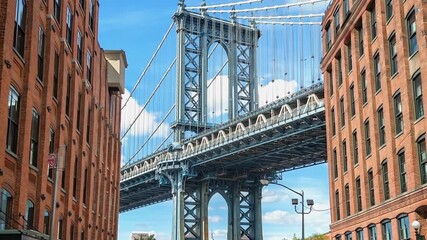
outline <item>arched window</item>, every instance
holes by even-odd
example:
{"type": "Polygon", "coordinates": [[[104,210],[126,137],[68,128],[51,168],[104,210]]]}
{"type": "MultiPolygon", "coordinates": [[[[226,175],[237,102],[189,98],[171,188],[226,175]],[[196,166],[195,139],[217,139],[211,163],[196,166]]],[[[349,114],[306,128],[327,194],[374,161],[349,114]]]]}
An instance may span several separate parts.
{"type": "Polygon", "coordinates": [[[398,225],[399,239],[410,239],[410,230],[409,219],[407,214],[401,214],[397,217],[398,225]]]}
{"type": "Polygon", "coordinates": [[[381,222],[382,230],[382,239],[385,240],[392,240],[392,227],[390,219],[386,219],[381,222]]]}
{"type": "Polygon", "coordinates": [[[377,238],[377,233],[376,226],[375,224],[372,224],[368,225],[368,239],[376,240],[377,238]]]}
{"type": "Polygon", "coordinates": [[[44,218],[43,229],[43,233],[47,235],[51,234],[50,233],[50,227],[49,229],[50,223],[50,212],[46,209],[44,213],[44,218]]]}
{"type": "Polygon", "coordinates": [[[26,223],[26,229],[35,229],[33,225],[34,223],[34,204],[31,200],[27,200],[26,207],[25,219],[26,223]]]}
{"type": "Polygon", "coordinates": [[[0,207],[0,230],[8,229],[11,228],[12,214],[12,205],[13,199],[11,193],[4,189],[1,190],[0,207]]]}

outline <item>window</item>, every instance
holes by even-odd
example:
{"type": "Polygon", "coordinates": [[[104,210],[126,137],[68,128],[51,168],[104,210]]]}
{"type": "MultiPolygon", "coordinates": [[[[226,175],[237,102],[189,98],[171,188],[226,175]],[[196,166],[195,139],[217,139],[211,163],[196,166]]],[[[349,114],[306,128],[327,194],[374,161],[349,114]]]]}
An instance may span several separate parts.
{"type": "Polygon", "coordinates": [[[390,197],[389,179],[388,178],[388,168],[387,161],[384,161],[382,164],[381,169],[382,167],[382,172],[383,188],[384,200],[388,200],[390,197]]]}
{"type": "Polygon", "coordinates": [[[418,157],[420,165],[420,171],[421,183],[423,184],[427,183],[427,162],[426,151],[425,138],[421,138],[417,143],[418,155],[418,157]]]}
{"type": "Polygon", "coordinates": [[[406,172],[405,153],[404,151],[400,151],[398,154],[399,173],[400,185],[400,189],[401,193],[403,193],[407,191],[407,183],[406,172]]]}
{"type": "Polygon", "coordinates": [[[370,134],[369,121],[366,121],[364,124],[365,140],[365,156],[367,156],[371,155],[371,143],[370,134]]]}
{"type": "Polygon", "coordinates": [[[354,115],[355,117],[356,112],[355,101],[354,91],[354,87],[353,83],[350,87],[350,110],[352,118],[354,115]]]}
{"type": "Polygon", "coordinates": [[[56,50],[55,52],[54,59],[54,69],[53,86],[53,96],[56,100],[58,96],[58,92],[59,76],[59,55],[56,50]]]}
{"type": "Polygon", "coordinates": [[[335,148],[333,151],[333,155],[334,171],[334,177],[337,178],[338,178],[338,169],[337,156],[337,152],[335,148]]]}
{"type": "Polygon", "coordinates": [[[372,224],[368,226],[368,236],[369,240],[377,240],[377,233],[376,226],[373,224],[372,224]]]}
{"type": "Polygon", "coordinates": [[[406,20],[407,26],[408,43],[409,53],[410,56],[414,54],[414,53],[418,51],[418,46],[416,36],[416,29],[417,31],[416,25],[415,10],[412,10],[409,14],[406,20]]]}
{"type": "Polygon", "coordinates": [[[402,240],[410,239],[409,221],[408,216],[406,215],[401,215],[397,217],[398,222],[399,238],[402,240]]]}
{"type": "Polygon", "coordinates": [[[347,156],[347,148],[346,141],[345,139],[342,143],[342,153],[343,167],[343,171],[346,172],[348,171],[347,156]]]}
{"type": "Polygon", "coordinates": [[[361,73],[362,92],[362,100],[363,104],[366,104],[368,99],[367,96],[367,88],[366,73],[364,69],[361,73]]]}
{"type": "MultiPolygon", "coordinates": [[[[50,127],[49,140],[49,154],[54,153],[55,136],[55,133],[53,129],[51,128],[50,127]]],[[[51,179],[53,179],[53,170],[52,168],[48,168],[48,177],[51,179]]]]}
{"type": "Polygon", "coordinates": [[[74,224],[72,223],[70,227],[70,239],[74,239],[74,230],[75,232],[74,228],[74,224]]]}
{"type": "Polygon", "coordinates": [[[37,76],[38,80],[43,81],[43,77],[44,61],[44,43],[45,35],[42,27],[39,27],[38,40],[38,61],[37,76]]]}
{"type": "Polygon", "coordinates": [[[375,204],[375,196],[374,194],[375,192],[373,178],[373,173],[371,168],[368,172],[368,180],[369,194],[370,206],[376,205],[375,204]]]}
{"type": "Polygon", "coordinates": [[[347,185],[349,184],[345,185],[345,193],[346,209],[346,216],[350,216],[350,194],[349,185],[347,185]]]}
{"type": "Polygon", "coordinates": [[[77,35],[77,60],[80,65],[81,67],[82,65],[83,49],[83,40],[82,35],[80,31],[81,30],[78,30],[77,35]]]}
{"type": "Polygon", "coordinates": [[[38,148],[39,128],[39,115],[37,111],[33,107],[32,114],[32,123],[31,132],[30,151],[30,164],[35,167],[37,167],[38,159],[38,148]]]}
{"type": "Polygon", "coordinates": [[[83,192],[83,204],[86,204],[87,190],[87,184],[88,170],[86,166],[84,173],[83,192]]]}
{"type": "Polygon", "coordinates": [[[88,119],[86,123],[86,141],[89,145],[90,143],[90,127],[92,123],[91,122],[91,110],[92,109],[88,108],[88,119]]]}
{"type": "Polygon", "coordinates": [[[336,219],[337,221],[340,220],[340,207],[339,192],[340,191],[336,190],[335,194],[335,198],[336,214],[336,219]]]}
{"type": "Polygon", "coordinates": [[[18,93],[15,88],[11,85],[9,93],[8,106],[8,120],[7,141],[7,150],[15,154],[17,153],[18,133],[19,129],[18,127],[19,119],[20,97],[18,93]]]}
{"type": "Polygon", "coordinates": [[[75,161],[74,167],[73,182],[73,198],[76,199],[77,197],[77,182],[78,166],[78,159],[76,156],[75,161]]]}
{"type": "Polygon", "coordinates": [[[331,34],[330,25],[329,25],[325,28],[326,34],[326,48],[328,51],[331,47],[332,43],[332,39],[331,34]]]}
{"type": "Polygon", "coordinates": [[[343,0],[343,6],[344,20],[345,18],[350,12],[349,0],[343,0]]]}
{"type": "Polygon", "coordinates": [[[386,220],[381,223],[382,227],[382,239],[385,240],[392,240],[392,233],[391,222],[390,220],[386,220]]]}
{"type": "Polygon", "coordinates": [[[385,0],[386,12],[386,21],[390,20],[391,16],[393,15],[393,11],[392,0],[385,0]]]}
{"type": "Polygon", "coordinates": [[[61,0],[54,0],[54,16],[56,20],[59,24],[60,21],[61,7],[61,0]]]}
{"type": "Polygon", "coordinates": [[[89,26],[93,33],[94,29],[94,14],[95,8],[94,10],[95,6],[93,0],[89,0],[89,26]]]}
{"type": "Polygon", "coordinates": [[[357,230],[356,228],[356,240],[364,240],[364,235],[363,235],[364,233],[362,228],[358,228],[357,230]]]}
{"type": "Polygon", "coordinates": [[[398,71],[397,53],[396,40],[394,33],[390,38],[389,41],[390,60],[390,66],[391,76],[395,75],[398,71]]]}
{"type": "Polygon", "coordinates": [[[359,161],[358,156],[358,148],[357,133],[355,130],[352,134],[353,146],[353,151],[354,165],[357,165],[359,161]]]}
{"type": "Polygon", "coordinates": [[[341,122],[341,127],[344,127],[345,125],[345,114],[344,103],[344,99],[345,98],[341,97],[340,102],[340,110],[341,120],[340,118],[341,122]]]}
{"type": "Polygon", "coordinates": [[[33,225],[34,221],[34,204],[31,200],[27,200],[25,216],[25,222],[26,220],[25,228],[28,229],[35,229],[33,225]]]}
{"type": "Polygon", "coordinates": [[[371,29],[371,39],[374,40],[376,38],[377,34],[377,29],[376,12],[375,5],[373,5],[370,10],[371,29]]]}
{"type": "Polygon", "coordinates": [[[58,220],[58,224],[57,239],[60,240],[61,240],[63,236],[63,218],[61,215],[60,218],[58,220]]]}
{"type": "Polygon", "coordinates": [[[27,8],[26,4],[26,0],[17,0],[16,7],[16,13],[15,17],[13,46],[14,48],[21,57],[25,56],[24,55],[25,36],[26,14],[27,8]]]}
{"type": "Polygon", "coordinates": [[[378,120],[378,128],[379,146],[383,146],[385,143],[385,131],[384,118],[384,114],[382,106],[377,112],[378,120]]]}
{"type": "Polygon", "coordinates": [[[335,31],[334,35],[336,39],[337,38],[339,29],[340,29],[340,20],[339,7],[337,7],[334,13],[334,21],[335,27],[335,31]]]}
{"type": "Polygon", "coordinates": [[[358,33],[358,37],[359,53],[359,57],[363,56],[364,52],[364,42],[363,37],[364,37],[362,24],[360,21],[360,25],[357,29],[358,33]]]}
{"type": "Polygon", "coordinates": [[[348,72],[352,71],[352,55],[351,42],[350,40],[346,46],[347,46],[347,54],[348,60],[347,58],[348,64],[348,72]]]}
{"type": "Polygon", "coordinates": [[[339,56],[337,57],[338,71],[338,86],[341,86],[342,82],[343,84],[342,69],[342,65],[341,56],[339,56]]]}
{"type": "Polygon", "coordinates": [[[90,52],[88,49],[87,56],[87,81],[88,79],[89,83],[92,83],[91,69],[92,61],[92,57],[90,52]]]}
{"type": "Polygon", "coordinates": [[[50,227],[49,229],[50,223],[50,214],[48,210],[45,210],[44,214],[43,231],[44,234],[49,235],[50,233],[50,227]]]}
{"type": "Polygon", "coordinates": [[[356,180],[356,196],[357,206],[357,210],[358,212],[362,210],[362,203],[361,186],[360,177],[357,177],[356,180]]]}
{"type": "Polygon", "coordinates": [[[70,104],[71,88],[71,80],[72,78],[70,73],[68,73],[67,76],[67,88],[66,92],[65,107],[65,112],[67,116],[70,116],[70,104]]]}
{"type": "Polygon", "coordinates": [[[395,127],[396,135],[401,133],[401,131],[402,133],[404,128],[403,121],[403,117],[402,108],[401,97],[400,93],[397,93],[393,98],[394,105],[395,119],[395,127]]]}
{"type": "Polygon", "coordinates": [[[336,235],[335,238],[335,240],[341,240],[341,235],[336,235]]]}
{"type": "Polygon", "coordinates": [[[332,130],[332,134],[334,137],[336,133],[335,114],[334,108],[332,108],[331,113],[331,118],[332,130]]]}
{"type": "Polygon", "coordinates": [[[82,9],[84,10],[85,8],[85,1],[83,0],[79,0],[79,3],[82,9]]]}
{"type": "Polygon", "coordinates": [[[345,240],[352,240],[352,233],[350,232],[346,232],[345,235],[345,240]]]}
{"type": "Polygon", "coordinates": [[[424,114],[423,110],[422,93],[422,86],[420,74],[417,74],[415,78],[414,76],[413,83],[413,93],[414,103],[415,119],[417,119],[421,118],[424,114]]]}
{"type": "Polygon", "coordinates": [[[376,91],[379,91],[381,88],[381,71],[380,60],[379,53],[376,53],[374,57],[374,69],[375,87],[376,91]]]}
{"type": "Polygon", "coordinates": [[[80,131],[81,127],[80,129],[81,121],[81,103],[82,105],[81,97],[82,97],[80,92],[78,93],[77,112],[77,126],[76,126],[78,131],[80,131]]]}
{"type": "Polygon", "coordinates": [[[83,240],[84,240],[85,234],[84,230],[82,230],[81,233],[80,239],[83,240]]]}
{"type": "Polygon", "coordinates": [[[331,97],[333,94],[333,78],[332,71],[328,70],[329,82],[329,93],[331,97]]]}
{"type": "Polygon", "coordinates": [[[69,46],[72,46],[72,19],[73,21],[72,11],[70,7],[71,6],[67,6],[67,11],[66,28],[66,39],[69,46]]]}
{"type": "Polygon", "coordinates": [[[12,212],[12,206],[13,200],[12,196],[7,190],[3,189],[1,190],[0,207],[0,230],[3,230],[12,228],[11,224],[12,222],[13,217],[12,212]]]}

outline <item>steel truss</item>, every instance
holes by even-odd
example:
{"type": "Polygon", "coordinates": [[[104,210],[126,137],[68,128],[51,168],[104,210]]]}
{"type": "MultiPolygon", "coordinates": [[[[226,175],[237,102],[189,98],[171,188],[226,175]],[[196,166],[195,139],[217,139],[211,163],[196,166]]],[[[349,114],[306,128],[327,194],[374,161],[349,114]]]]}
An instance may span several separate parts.
{"type": "Polygon", "coordinates": [[[228,109],[229,119],[234,119],[239,116],[250,112],[257,108],[257,89],[255,64],[256,60],[256,48],[260,32],[255,26],[247,26],[239,24],[235,22],[230,22],[208,16],[204,14],[198,14],[182,9],[175,14],[173,18],[176,24],[178,36],[177,41],[177,68],[176,121],[173,126],[175,134],[175,141],[182,142],[185,131],[201,132],[211,125],[207,120],[207,79],[209,48],[213,43],[219,43],[227,53],[228,59],[229,98],[228,109]]]}

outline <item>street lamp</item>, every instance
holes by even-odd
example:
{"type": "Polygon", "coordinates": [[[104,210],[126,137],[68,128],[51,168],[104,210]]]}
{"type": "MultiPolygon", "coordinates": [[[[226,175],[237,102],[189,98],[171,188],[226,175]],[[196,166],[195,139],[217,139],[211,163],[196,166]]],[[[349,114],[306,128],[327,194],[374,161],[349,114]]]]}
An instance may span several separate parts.
{"type": "Polygon", "coordinates": [[[307,205],[309,206],[309,210],[308,212],[304,211],[304,191],[300,191],[302,192],[300,193],[282,184],[275,182],[271,182],[267,179],[260,179],[260,183],[265,186],[266,186],[271,183],[272,184],[281,186],[291,191],[300,196],[301,196],[302,199],[300,203],[301,203],[301,211],[299,211],[297,210],[297,206],[299,203],[297,198],[293,198],[292,201],[292,205],[296,206],[295,207],[295,212],[302,215],[302,240],[306,239],[305,238],[304,221],[304,215],[307,214],[311,213],[314,202],[312,199],[307,199],[307,205]]]}
{"type": "Polygon", "coordinates": [[[416,240],[420,239],[420,222],[416,220],[412,222],[412,226],[415,231],[416,239],[416,240]]]}

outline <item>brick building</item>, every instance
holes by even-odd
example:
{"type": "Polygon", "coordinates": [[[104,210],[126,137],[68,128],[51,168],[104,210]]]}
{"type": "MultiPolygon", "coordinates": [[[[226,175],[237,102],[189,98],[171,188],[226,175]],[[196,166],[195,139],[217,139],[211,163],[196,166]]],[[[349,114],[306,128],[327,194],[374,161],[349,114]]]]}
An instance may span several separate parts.
{"type": "Polygon", "coordinates": [[[420,0],[365,0],[333,0],[327,10],[323,22],[323,42],[324,50],[322,68],[325,78],[325,92],[328,146],[327,144],[331,204],[331,238],[336,239],[410,239],[415,239],[415,232],[410,223],[416,220],[421,223],[420,235],[427,235],[427,169],[426,140],[427,122],[424,109],[427,104],[427,80],[427,40],[426,36],[427,2],[420,0]]]}
{"type": "Polygon", "coordinates": [[[118,223],[120,153],[120,109],[126,63],[124,51],[105,51],[100,48],[98,41],[98,22],[99,0],[0,0],[0,124],[0,239],[12,239],[8,234],[15,234],[18,240],[23,235],[28,235],[40,240],[50,235],[55,239],[117,239],[118,223]],[[50,153],[56,154],[58,162],[58,170],[47,167],[50,153]],[[54,203],[55,182],[57,183],[56,202],[54,203]]]}

